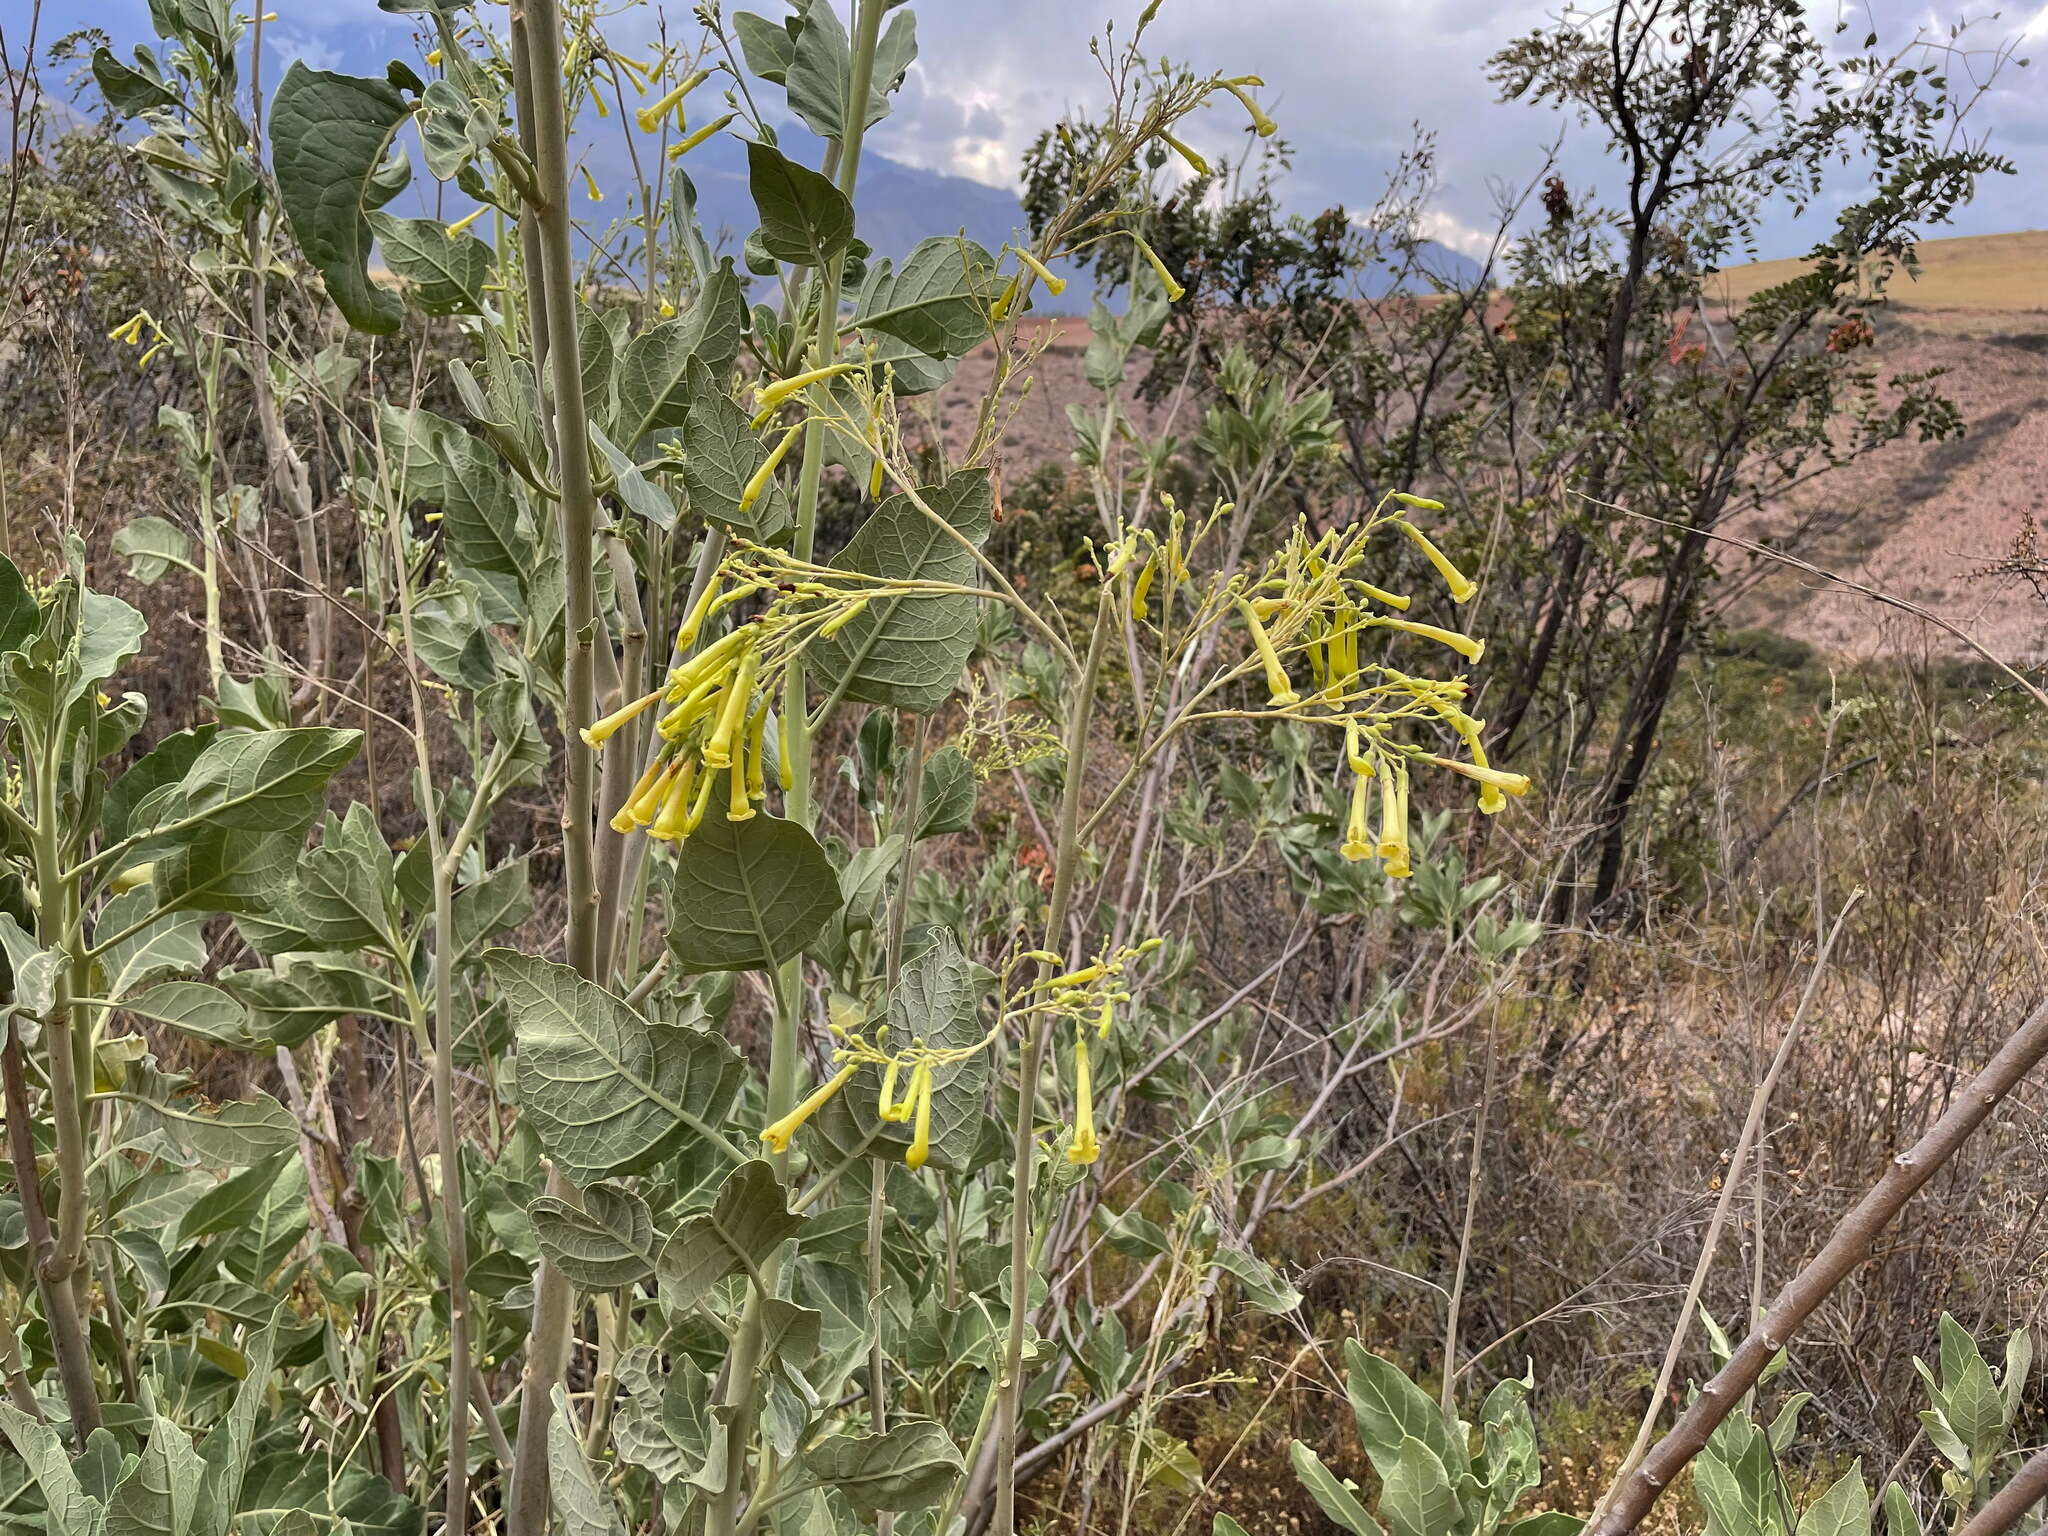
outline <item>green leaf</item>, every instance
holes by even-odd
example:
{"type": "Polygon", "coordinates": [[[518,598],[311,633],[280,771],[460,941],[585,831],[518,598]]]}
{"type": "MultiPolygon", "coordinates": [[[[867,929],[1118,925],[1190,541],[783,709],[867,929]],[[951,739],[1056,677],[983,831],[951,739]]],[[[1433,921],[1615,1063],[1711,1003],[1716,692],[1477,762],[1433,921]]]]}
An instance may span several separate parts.
{"type": "MultiPolygon", "coordinates": [[[[784,32],[780,45],[763,35],[759,47],[764,61],[777,71],[775,78],[786,86],[790,107],[819,137],[838,142],[848,124],[852,77],[852,55],[848,37],[830,0],[818,0],[803,7],[803,15],[793,43],[784,32]]],[[[871,126],[888,114],[887,93],[898,85],[916,55],[914,16],[901,11],[878,40],[863,126],[871,126]]],[[[749,65],[752,69],[756,49],[748,47],[749,65]]]]}
{"type": "Polygon", "coordinates": [[[218,732],[211,724],[181,731],[165,737],[108,789],[101,811],[101,828],[109,840],[118,841],[157,823],[160,813],[175,796],[176,788],[218,732]]]}
{"type": "Polygon", "coordinates": [[[189,567],[191,560],[191,542],[182,530],[161,517],[143,516],[132,519],[115,533],[111,546],[113,554],[129,561],[128,572],[131,578],[145,585],[152,585],[174,566],[189,567]]]}
{"type": "Polygon", "coordinates": [[[806,1218],[788,1210],[786,1193],[769,1162],[754,1158],[731,1173],[721,1186],[711,1209],[684,1220],[661,1250],[657,1265],[662,1301],[672,1317],[678,1317],[704,1298],[711,1288],[728,1275],[741,1270],[757,1275],[761,1264],[804,1226],[806,1218]]]}
{"type": "Polygon", "coordinates": [[[0,555],[0,654],[17,651],[36,634],[41,622],[39,605],[27,588],[18,568],[11,559],[0,555]]]}
{"type": "Polygon", "coordinates": [[[703,363],[710,387],[716,390],[730,371],[737,354],[745,314],[741,286],[729,256],[705,280],[696,301],[684,316],[652,326],[628,342],[617,364],[618,438],[630,449],[650,432],[683,426],[697,384],[692,381],[688,365],[693,357],[703,363]]]}
{"type": "Polygon", "coordinates": [[[484,959],[509,1008],[518,1049],[517,1078],[521,1106],[549,1155],[579,1186],[653,1165],[693,1123],[716,1125],[726,1114],[744,1077],[744,1064],[723,1038],[702,1030],[652,1022],[570,968],[504,949],[486,950],[484,959]]]}
{"type": "Polygon", "coordinates": [[[894,273],[864,292],[855,324],[900,341],[924,356],[940,359],[959,357],[972,349],[991,334],[990,311],[999,291],[995,259],[980,245],[957,235],[923,239],[894,273]]]}
{"type": "Polygon", "coordinates": [[[1886,1536],[1923,1536],[1923,1528],[1909,1495],[1896,1481],[1887,1484],[1883,1496],[1886,1536]]]}
{"type": "Polygon", "coordinates": [[[761,221],[760,236],[765,250],[778,260],[809,267],[827,267],[851,242],[854,232],[854,211],[850,202],[827,177],[791,161],[775,147],[756,141],[747,141],[749,187],[761,221]]]}
{"type": "Polygon", "coordinates": [[[1267,1263],[1247,1251],[1226,1247],[1218,1250],[1214,1257],[1215,1265],[1239,1281],[1247,1301],[1258,1310],[1269,1314],[1280,1315],[1294,1311],[1303,1302],[1302,1294],[1287,1282],[1267,1263]]]}
{"type": "Polygon", "coordinates": [[[551,1195],[541,1195],[527,1207],[543,1254],[574,1284],[591,1291],[613,1290],[634,1284],[655,1272],[656,1235],[647,1203],[623,1185],[601,1180],[584,1191],[582,1205],[551,1195]]]}
{"type": "MultiPolygon", "coordinates": [[[[203,932],[208,918],[203,913],[185,913],[168,916],[111,945],[99,959],[103,996],[117,1001],[160,975],[193,973],[203,968],[208,954],[203,932]]],[[[96,925],[99,934],[112,935],[150,915],[156,899],[150,887],[142,887],[111,899],[99,914],[96,925]]]]}
{"type": "Polygon", "coordinates": [[[1213,1516],[1211,1536],[1249,1536],[1240,1524],[1228,1515],[1219,1511],[1213,1516]]]}
{"type": "Polygon", "coordinates": [[[1500,1536],[1579,1536],[1585,1525],[1584,1518],[1558,1511],[1547,1511],[1528,1516],[1502,1527],[1500,1536]]]}
{"type": "Polygon", "coordinates": [[[1771,1536],[1779,1529],[1774,1478],[1766,1436],[1752,1435],[1740,1457],[1731,1465],[1712,1454],[1702,1455],[1693,1462],[1694,1487],[1708,1516],[1708,1536],[1771,1536]]]}
{"type": "Polygon", "coordinates": [[[1396,1365],[1366,1350],[1355,1340],[1345,1341],[1344,1352],[1347,1368],[1347,1395],[1357,1419],[1362,1442],[1377,1471],[1386,1478],[1406,1439],[1414,1437],[1430,1448],[1449,1476],[1461,1476],[1467,1469],[1467,1455],[1454,1438],[1438,1405],[1418,1389],[1396,1365]]]}
{"type": "MultiPolygon", "coordinates": [[[[877,599],[834,635],[814,641],[809,652],[820,674],[848,699],[930,713],[953,694],[977,636],[979,599],[967,592],[877,599]]],[[[907,493],[892,495],[879,506],[832,563],[834,567],[897,581],[934,581],[965,587],[978,586],[979,569],[973,550],[986,539],[992,526],[993,492],[986,471],[962,471],[942,486],[924,488],[918,493],[942,523],[919,508],[907,493]]]]}
{"type": "Polygon", "coordinates": [[[527,537],[513,490],[496,454],[461,427],[428,411],[396,407],[386,402],[379,405],[380,426],[401,499],[438,508],[442,513],[441,527],[452,559],[472,571],[518,576],[526,569],[527,537]]]}
{"type": "Polygon", "coordinates": [[[1422,1441],[1411,1435],[1404,1439],[1384,1477],[1379,1512],[1387,1520],[1390,1536],[1451,1536],[1463,1518],[1463,1507],[1452,1487],[1443,1461],[1422,1441]]]}
{"type": "Polygon", "coordinates": [[[2016,1329],[2007,1340],[2004,1365],[1999,1384],[2007,1422],[2013,1422],[2019,1409],[2033,1357],[2032,1341],[2029,1329],[2023,1326],[2016,1329]]]}
{"type": "Polygon", "coordinates": [[[216,1166],[245,1167],[260,1164],[297,1146],[298,1125],[283,1105],[267,1094],[255,1093],[250,1099],[211,1106],[189,1100],[172,1098],[166,1090],[162,1097],[145,1096],[148,1102],[136,1106],[136,1134],[159,1125],[173,1144],[186,1154],[216,1166]]]}
{"type": "Polygon", "coordinates": [[[917,834],[918,839],[966,831],[971,825],[977,789],[976,776],[973,767],[959,747],[949,745],[932,754],[925,764],[917,834]]]}
{"type": "Polygon", "coordinates": [[[2004,1439],[2006,1420],[2004,1401],[1981,1355],[1972,1354],[1947,1390],[1945,1417],[1950,1428],[1972,1451],[1983,1452],[1996,1446],[2004,1439]]]}
{"type": "Polygon", "coordinates": [[[406,298],[428,315],[481,314],[484,308],[484,288],[490,277],[492,252],[485,242],[466,231],[451,237],[443,223],[433,219],[401,219],[379,212],[367,216],[387,266],[405,285],[406,298]]]}
{"type": "Polygon", "coordinates": [[[373,236],[367,213],[389,198],[377,178],[397,130],[410,113],[406,101],[387,80],[312,70],[295,59],[277,88],[269,123],[273,166],[283,208],[303,252],[321,273],[328,293],[349,323],[358,330],[385,335],[398,330],[403,318],[403,301],[369,279],[368,268],[373,236]]]}
{"type": "Polygon", "coordinates": [[[219,985],[249,1011],[249,1033],[260,1049],[293,1048],[342,1015],[373,1006],[373,988],[355,957],[308,954],[280,957],[272,967],[230,971],[219,976],[219,985]]]}
{"type": "Polygon", "coordinates": [[[261,1208],[293,1154],[285,1150],[262,1162],[232,1175],[201,1196],[186,1212],[178,1225],[178,1242],[189,1242],[242,1225],[248,1217],[261,1208]]]}
{"type": "Polygon", "coordinates": [[[553,1389],[553,1412],[548,1424],[549,1493],[564,1536],[624,1536],[624,1528],[610,1493],[597,1478],[582,1447],[565,1388],[558,1382],[553,1389]]]}
{"type": "Polygon", "coordinates": [[[278,1336],[276,1322],[250,1331],[245,1343],[245,1368],[229,1411],[207,1434],[198,1448],[205,1468],[204,1507],[208,1512],[213,1529],[224,1532],[240,1506],[240,1494],[249,1462],[258,1418],[265,1404],[278,1336]]]}
{"type": "Polygon", "coordinates": [[[397,899],[391,853],[367,804],[352,803],[343,819],[328,815],[320,844],[306,852],[299,862],[297,890],[290,908],[290,920],[321,949],[352,950],[372,945],[387,947],[396,924],[397,899]]]}
{"type": "Polygon", "coordinates": [[[930,1420],[914,1419],[895,1423],[886,1433],[875,1435],[836,1434],[805,1453],[804,1467],[817,1482],[837,1489],[863,1516],[883,1511],[908,1512],[940,1506],[964,1470],[960,1456],[944,1426],[930,1420]]]}
{"type": "Polygon", "coordinates": [[[1289,1454],[1297,1479],[1327,1517],[1353,1536],[1386,1536],[1356,1496],[1353,1486],[1341,1481],[1325,1465],[1315,1451],[1304,1442],[1297,1439],[1291,1442],[1289,1454]]]}
{"type": "Polygon", "coordinates": [[[1809,1505],[1798,1521],[1797,1536],[1870,1536],[1872,1521],[1872,1507],[1859,1460],[1852,1462],[1850,1469],[1809,1505]]]}
{"type": "Polygon", "coordinates": [[[135,50],[136,67],[124,64],[105,46],[94,49],[91,61],[92,74],[109,106],[122,117],[134,117],[148,110],[176,105],[178,94],[163,82],[156,61],[147,49],[138,45],[135,50]]]}
{"type": "Polygon", "coordinates": [[[0,911],[0,958],[4,958],[13,1010],[36,1016],[47,1012],[54,1000],[56,979],[67,962],[61,951],[40,948],[34,939],[9,912],[0,911]]]}
{"type": "Polygon", "coordinates": [[[4,1432],[42,1493],[51,1521],[50,1529],[63,1532],[65,1536],[97,1536],[105,1530],[106,1511],[103,1505],[85,1492],[74,1472],[70,1457],[55,1430],[8,1403],[0,1402],[0,1432],[4,1432]]]}
{"type": "MultiPolygon", "coordinates": [[[[355,756],[363,741],[360,731],[316,726],[263,732],[242,732],[216,737],[201,751],[181,781],[176,819],[203,823],[207,836],[222,831],[259,833],[298,832],[316,811],[319,797],[329,779],[355,756]]],[[[197,835],[196,828],[185,831],[187,837],[197,835]]]]}
{"type": "Polygon", "coordinates": [[[150,988],[124,1003],[124,1010],[135,1017],[164,1025],[191,1038],[227,1048],[246,1050],[271,1050],[276,1042],[256,1035],[250,1028],[247,1008],[219,988],[197,981],[167,981],[150,988]]]}
{"type": "Polygon", "coordinates": [[[786,73],[793,59],[795,42],[789,29],[764,17],[748,12],[736,12],[732,18],[748,71],[773,84],[786,84],[786,73]]]}
{"type": "Polygon", "coordinates": [[[152,1419],[147,1443],[138,1462],[116,1487],[106,1509],[105,1536],[193,1536],[205,1467],[185,1431],[165,1418],[152,1419]]]}
{"type": "Polygon", "coordinates": [[[203,827],[197,836],[153,860],[152,885],[159,911],[190,910],[238,915],[263,915],[274,911],[292,895],[291,879],[301,839],[297,830],[274,833],[221,832],[203,827]]]}
{"type": "Polygon", "coordinates": [[[527,859],[523,856],[506,861],[477,881],[455,893],[453,918],[457,953],[465,953],[484,940],[501,931],[519,926],[531,912],[532,900],[527,859]]]}
{"type": "Polygon", "coordinates": [[[729,820],[716,796],[701,826],[683,845],[673,877],[669,947],[681,969],[690,972],[769,969],[798,953],[842,904],[835,870],[814,837],[799,823],[758,813],[742,823],[729,820]]]}
{"type": "Polygon", "coordinates": [[[1500,1381],[1489,1392],[1480,1410],[1481,1440],[1487,1477],[1484,1521],[1488,1528],[1498,1523],[1524,1495],[1540,1485],[1541,1473],[1534,1424],[1528,1402],[1529,1380],[1511,1378],[1500,1381]]]}
{"type": "Polygon", "coordinates": [[[752,538],[764,539],[787,520],[786,499],[779,485],[773,484],[744,510],[741,505],[747,483],[766,461],[769,450],[752,428],[747,414],[725,394],[702,359],[692,356],[687,361],[688,396],[682,428],[685,457],[680,474],[692,508],[698,515],[752,538]]]}

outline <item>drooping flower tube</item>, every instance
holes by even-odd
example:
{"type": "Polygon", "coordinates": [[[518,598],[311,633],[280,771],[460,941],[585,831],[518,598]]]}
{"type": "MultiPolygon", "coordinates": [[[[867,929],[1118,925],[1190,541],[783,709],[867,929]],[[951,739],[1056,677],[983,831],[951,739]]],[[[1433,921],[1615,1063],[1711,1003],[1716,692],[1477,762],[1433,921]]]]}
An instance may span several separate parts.
{"type": "Polygon", "coordinates": [[[1074,1048],[1075,1093],[1075,1130],[1067,1152],[1068,1162],[1078,1165],[1092,1164],[1098,1159],[1100,1150],[1094,1118],[1091,1076],[1086,1029],[1076,1028],[1074,1048]]]}
{"type": "Polygon", "coordinates": [[[840,1091],[859,1069],[859,1062],[848,1062],[786,1115],[761,1131],[759,1139],[777,1154],[786,1153],[797,1130],[840,1091]]]}

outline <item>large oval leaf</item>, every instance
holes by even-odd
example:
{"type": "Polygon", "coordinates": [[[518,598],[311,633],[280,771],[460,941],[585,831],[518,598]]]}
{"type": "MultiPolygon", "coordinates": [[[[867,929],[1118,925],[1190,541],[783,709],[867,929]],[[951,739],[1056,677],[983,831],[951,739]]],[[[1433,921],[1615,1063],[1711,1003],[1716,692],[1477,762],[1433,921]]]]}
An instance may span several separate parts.
{"type": "Polygon", "coordinates": [[[714,803],[700,828],[683,846],[674,877],[669,944],[679,966],[691,972],[771,968],[799,952],[842,904],[837,876],[822,848],[806,829],[794,822],[759,814],[744,822],[731,822],[714,803]]]}

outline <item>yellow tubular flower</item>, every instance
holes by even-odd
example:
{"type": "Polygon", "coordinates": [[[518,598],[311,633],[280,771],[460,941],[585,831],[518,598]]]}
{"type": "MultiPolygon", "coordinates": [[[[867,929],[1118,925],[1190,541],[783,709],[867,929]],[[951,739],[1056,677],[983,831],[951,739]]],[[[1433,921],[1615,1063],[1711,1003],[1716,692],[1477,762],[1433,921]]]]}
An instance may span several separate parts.
{"type": "Polygon", "coordinates": [[[795,735],[793,727],[795,711],[787,711],[779,721],[778,744],[778,785],[785,795],[793,789],[794,781],[795,735]]]}
{"type": "Polygon", "coordinates": [[[1411,620],[1381,618],[1376,623],[1435,641],[1451,648],[1473,663],[1478,663],[1484,651],[1484,641],[1447,629],[1411,620]]]}
{"type": "Polygon", "coordinates": [[[869,482],[868,495],[871,500],[879,499],[882,493],[884,476],[884,462],[878,453],[872,460],[869,482]]]}
{"type": "Polygon", "coordinates": [[[664,95],[636,112],[636,119],[643,132],[656,132],[669,112],[679,106],[687,95],[709,78],[709,70],[698,69],[664,95]]]}
{"type": "Polygon", "coordinates": [[[1106,967],[1099,962],[1077,970],[1052,977],[1036,984],[1033,990],[1064,990],[1086,986],[1100,979],[1105,973],[1106,967]]]}
{"type": "Polygon", "coordinates": [[[1532,786],[1528,776],[1491,767],[1481,761],[1469,763],[1433,756],[1431,761],[1441,767],[1477,782],[1482,786],[1480,809],[1490,814],[1504,807],[1503,794],[1519,797],[1527,794],[1532,786]],[[1489,790],[1493,804],[1489,804],[1489,790]]]}
{"type": "Polygon", "coordinates": [[[1208,176],[1211,172],[1211,168],[1207,160],[1174,135],[1162,131],[1160,137],[1183,158],[1193,171],[1199,176],[1208,176]]]}
{"type": "Polygon", "coordinates": [[[818,631],[819,638],[831,638],[853,621],[867,606],[869,598],[863,597],[857,599],[821,624],[818,631]]]}
{"type": "Polygon", "coordinates": [[[610,737],[654,704],[662,699],[666,688],[656,690],[634,701],[587,727],[581,729],[579,733],[585,744],[594,749],[600,749],[610,737]]]}
{"type": "Polygon", "coordinates": [[[913,1141],[905,1157],[905,1165],[913,1170],[921,1168],[928,1159],[930,1151],[933,1087],[932,1070],[928,1063],[920,1062],[914,1070],[911,1091],[915,1104],[914,1113],[915,1119],[913,1141]]]}
{"type": "Polygon", "coordinates": [[[1350,585],[1356,588],[1375,601],[1400,611],[1405,611],[1410,607],[1412,599],[1406,596],[1393,594],[1372,584],[1355,578],[1350,578],[1350,585]]]}
{"type": "Polygon", "coordinates": [[[1093,1113],[1091,1073],[1085,1032],[1077,1031],[1075,1042],[1075,1076],[1076,1114],[1075,1133],[1067,1152],[1069,1162],[1078,1165],[1093,1164],[1100,1155],[1093,1113]]]}
{"type": "Polygon", "coordinates": [[[1147,596],[1157,573],[1160,561],[1159,554],[1155,551],[1138,576],[1133,586],[1131,600],[1131,611],[1134,619],[1142,622],[1148,618],[1147,596]]]}
{"type": "Polygon", "coordinates": [[[748,767],[746,778],[746,792],[750,801],[766,801],[765,770],[765,743],[769,706],[765,697],[757,708],[749,723],[746,752],[748,767]]]}
{"type": "Polygon", "coordinates": [[[859,370],[861,365],[853,363],[839,363],[790,376],[757,390],[756,403],[761,415],[756,417],[755,430],[764,423],[766,416],[790,397],[815,383],[859,370]]]}
{"type": "Polygon", "coordinates": [[[1445,511],[1444,504],[1437,500],[1417,496],[1401,491],[1391,493],[1395,500],[1410,508],[1431,511],[1445,511]]]}
{"type": "MultiPolygon", "coordinates": [[[[693,761],[685,761],[669,782],[658,813],[648,830],[650,836],[663,841],[677,841],[688,832],[693,783],[697,775],[697,764],[693,761]]],[[[705,782],[711,782],[708,774],[705,782]]]]}
{"type": "Polygon", "coordinates": [[[1066,280],[1055,275],[1032,253],[1018,247],[1011,247],[1021,264],[1030,269],[1052,296],[1060,296],[1067,285],[1066,280]]]}
{"type": "Polygon", "coordinates": [[[902,1065],[898,1058],[891,1057],[884,1068],[879,1101],[879,1118],[885,1122],[900,1123],[908,1119],[913,1107],[911,1098],[908,1094],[900,1101],[895,1100],[895,1091],[902,1065]]]}
{"type": "Polygon", "coordinates": [[[725,694],[717,721],[701,755],[706,767],[723,768],[730,764],[736,737],[743,723],[758,663],[758,652],[749,648],[743,655],[725,694]]]}
{"type": "Polygon", "coordinates": [[[1367,822],[1367,809],[1370,780],[1366,774],[1355,774],[1345,838],[1340,850],[1341,855],[1346,861],[1357,862],[1374,856],[1376,849],[1371,840],[1367,822]]]}
{"type": "Polygon", "coordinates": [[[1356,717],[1346,720],[1346,754],[1347,766],[1356,774],[1363,778],[1372,777],[1375,771],[1373,761],[1363,751],[1359,726],[1356,717]]]}
{"type": "Polygon", "coordinates": [[[1184,295],[1185,290],[1146,241],[1134,234],[1133,239],[1140,253],[1156,273],[1169,303],[1178,302],[1184,295]]]}
{"type": "Polygon", "coordinates": [[[109,883],[113,894],[124,894],[151,882],[154,871],[154,862],[149,862],[130,866],[118,872],[109,883]]]}
{"type": "Polygon", "coordinates": [[[461,219],[447,225],[445,231],[448,237],[452,239],[459,236],[475,223],[487,210],[488,204],[480,206],[461,219]]]}
{"type": "Polygon", "coordinates": [[[1278,707],[1289,707],[1299,702],[1299,696],[1293,691],[1285,669],[1252,604],[1239,597],[1237,606],[1250,631],[1255,646],[1263,664],[1272,704],[1278,707]]]}
{"type": "Polygon", "coordinates": [[[716,571],[696,602],[692,606],[678,631],[676,639],[676,654],[683,655],[694,645],[704,623],[720,593],[724,580],[724,571],[716,571]]]}
{"type": "Polygon", "coordinates": [[[748,791],[746,760],[746,753],[744,748],[735,754],[730,765],[730,776],[727,819],[732,822],[742,822],[752,819],[755,813],[748,791]]]}
{"type": "Polygon", "coordinates": [[[743,514],[749,510],[767,488],[780,464],[804,429],[801,423],[788,429],[776,446],[750,478],[743,489],[738,509],[743,514]]]}
{"type": "Polygon", "coordinates": [[[729,126],[739,115],[735,112],[723,115],[693,132],[668,150],[668,158],[673,159],[681,158],[729,126]]]}
{"type": "Polygon", "coordinates": [[[717,782],[717,775],[713,772],[705,772],[695,797],[689,808],[683,827],[683,836],[687,837],[697,829],[707,813],[712,794],[717,782]]]}
{"type": "Polygon", "coordinates": [[[860,1063],[854,1062],[843,1066],[830,1078],[793,1109],[789,1114],[762,1130],[759,1138],[776,1154],[786,1153],[796,1131],[834,1096],[858,1070],[860,1063]]]}
{"type": "Polygon", "coordinates": [[[1384,864],[1384,872],[1391,878],[1406,878],[1411,874],[1407,822],[1407,784],[1404,770],[1391,770],[1382,777],[1380,840],[1377,851],[1384,864]]]}
{"type": "Polygon", "coordinates": [[[1464,576],[1425,534],[1404,518],[1397,523],[1423,553],[1444,580],[1454,603],[1461,604],[1469,600],[1478,590],[1477,585],[1464,576]]]}
{"type": "Polygon", "coordinates": [[[659,793],[665,786],[665,782],[674,764],[657,757],[642,774],[611,821],[612,829],[624,834],[652,819],[652,807],[659,805],[659,793]]]}
{"type": "Polygon", "coordinates": [[[587,199],[593,203],[601,203],[603,199],[603,194],[594,177],[586,165],[579,167],[585,184],[587,199]]]}
{"type": "Polygon", "coordinates": [[[1235,81],[1220,81],[1221,86],[1238,99],[1251,117],[1255,133],[1261,138],[1273,136],[1278,126],[1260,107],[1244,87],[1244,83],[1263,84],[1256,76],[1247,76],[1235,81]]]}

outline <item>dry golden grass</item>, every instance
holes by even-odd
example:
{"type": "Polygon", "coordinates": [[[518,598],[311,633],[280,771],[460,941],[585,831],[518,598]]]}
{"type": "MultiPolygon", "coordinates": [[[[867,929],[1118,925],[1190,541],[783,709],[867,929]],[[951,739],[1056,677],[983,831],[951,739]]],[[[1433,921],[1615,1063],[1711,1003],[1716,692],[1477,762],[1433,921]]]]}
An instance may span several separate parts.
{"type": "MultiPolygon", "coordinates": [[[[1920,271],[1917,278],[1897,277],[1890,288],[1891,303],[1915,309],[2017,311],[2048,309],[2048,229],[2003,234],[1930,240],[1919,245],[1920,271]]],[[[1730,269],[1713,279],[1709,289],[1718,297],[1740,302],[1762,289],[1791,279],[1805,266],[1801,257],[1766,261],[1730,269]]]]}

